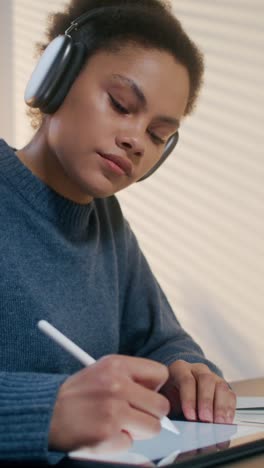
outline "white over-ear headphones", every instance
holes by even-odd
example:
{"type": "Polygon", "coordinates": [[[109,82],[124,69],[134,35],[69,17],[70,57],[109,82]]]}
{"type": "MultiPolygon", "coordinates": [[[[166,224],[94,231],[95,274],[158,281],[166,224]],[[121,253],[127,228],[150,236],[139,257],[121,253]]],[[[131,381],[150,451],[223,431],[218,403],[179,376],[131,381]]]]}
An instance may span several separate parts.
{"type": "MultiPolygon", "coordinates": [[[[106,11],[106,7],[101,7],[93,10],[80,16],[72,22],[69,28],[65,31],[64,35],[57,36],[48,46],[43,53],[32,74],[26,88],[24,97],[26,102],[30,107],[39,108],[43,113],[50,114],[54,113],[62,103],[85,61],[86,55],[86,47],[84,43],[80,42],[74,42],[70,34],[72,30],[77,30],[82,26],[106,11]]],[[[155,172],[158,167],[164,162],[176,146],[179,136],[178,131],[169,138],[162,155],[157,164],[146,174],[139,180],[141,181],[145,179],[155,172]]],[[[107,10],[116,10],[116,6],[109,6],[107,10]]]]}

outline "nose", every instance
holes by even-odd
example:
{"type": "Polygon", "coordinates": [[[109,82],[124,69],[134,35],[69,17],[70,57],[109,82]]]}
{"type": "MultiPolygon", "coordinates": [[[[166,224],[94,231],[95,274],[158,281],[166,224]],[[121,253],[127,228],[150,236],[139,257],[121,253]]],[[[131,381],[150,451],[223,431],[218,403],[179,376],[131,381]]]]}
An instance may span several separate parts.
{"type": "Polygon", "coordinates": [[[116,143],[118,147],[126,151],[129,155],[133,155],[138,156],[140,157],[144,155],[144,148],[143,144],[139,139],[135,137],[125,136],[117,136],[116,139],[116,143]]]}

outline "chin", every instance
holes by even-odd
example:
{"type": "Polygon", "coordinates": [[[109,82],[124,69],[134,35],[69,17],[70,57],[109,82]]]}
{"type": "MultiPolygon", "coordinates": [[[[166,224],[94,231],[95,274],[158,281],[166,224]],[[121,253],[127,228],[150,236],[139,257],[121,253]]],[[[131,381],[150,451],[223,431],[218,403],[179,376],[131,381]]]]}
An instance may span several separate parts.
{"type": "Polygon", "coordinates": [[[108,183],[96,183],[98,184],[92,183],[88,183],[82,180],[82,184],[79,184],[80,189],[87,195],[92,197],[93,198],[104,198],[108,197],[112,195],[119,190],[112,185],[114,184],[108,183]]]}

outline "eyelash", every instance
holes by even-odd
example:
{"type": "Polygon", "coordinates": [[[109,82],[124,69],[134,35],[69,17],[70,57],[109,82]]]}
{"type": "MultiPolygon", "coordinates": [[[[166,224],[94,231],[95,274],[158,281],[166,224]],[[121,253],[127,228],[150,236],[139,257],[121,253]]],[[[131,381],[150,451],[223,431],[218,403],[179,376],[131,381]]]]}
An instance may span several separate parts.
{"type": "MultiPolygon", "coordinates": [[[[116,100],[115,100],[111,94],[109,94],[110,101],[113,107],[119,112],[123,114],[129,114],[129,110],[123,106],[116,100]]],[[[148,132],[155,144],[165,144],[165,141],[163,140],[155,134],[151,132],[148,132]]]]}

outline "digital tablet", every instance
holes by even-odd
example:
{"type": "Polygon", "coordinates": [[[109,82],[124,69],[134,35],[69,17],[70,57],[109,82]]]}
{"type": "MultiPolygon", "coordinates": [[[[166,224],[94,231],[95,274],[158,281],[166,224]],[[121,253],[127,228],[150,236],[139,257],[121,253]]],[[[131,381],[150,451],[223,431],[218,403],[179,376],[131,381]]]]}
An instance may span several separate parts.
{"type": "Polygon", "coordinates": [[[135,441],[129,451],[120,453],[116,453],[105,455],[96,455],[91,450],[83,448],[69,453],[69,457],[80,460],[91,460],[110,464],[133,465],[153,467],[172,466],[176,468],[185,467],[198,467],[203,468],[215,466],[221,463],[241,458],[246,456],[264,452],[264,432],[261,432],[261,427],[245,425],[231,425],[181,421],[173,421],[181,433],[178,435],[163,429],[159,435],[151,439],[142,441],[135,441]]]}

